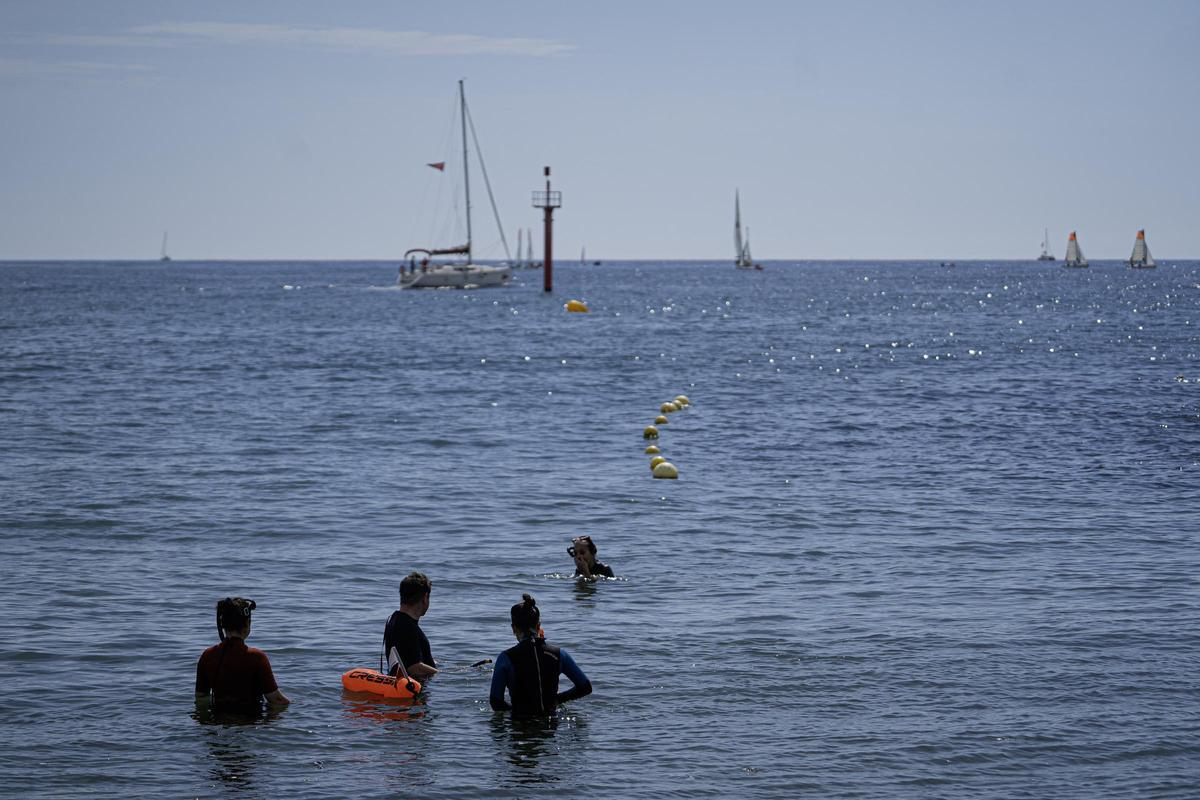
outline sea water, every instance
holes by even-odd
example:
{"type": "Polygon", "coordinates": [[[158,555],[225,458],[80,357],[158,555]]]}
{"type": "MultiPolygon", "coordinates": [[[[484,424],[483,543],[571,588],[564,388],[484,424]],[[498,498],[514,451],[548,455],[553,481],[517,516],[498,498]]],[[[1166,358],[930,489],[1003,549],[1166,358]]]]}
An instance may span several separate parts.
{"type": "Polygon", "coordinates": [[[0,263],[0,794],[16,797],[524,797],[535,796],[1008,798],[1195,797],[1200,791],[1200,536],[1200,264],[1182,261],[1139,272],[1110,261],[1080,271],[1033,263],[768,262],[760,273],[707,262],[561,264],[550,296],[536,271],[518,271],[516,286],[480,291],[395,291],[390,263],[74,263],[0,263]],[[549,641],[569,649],[596,691],[563,709],[556,727],[526,728],[488,708],[489,668],[467,667],[512,645],[507,609],[527,591],[538,599],[549,641]],[[257,600],[251,644],[265,649],[292,707],[252,721],[212,720],[194,707],[195,659],[215,641],[214,602],[229,594],[257,600]],[[399,707],[343,695],[338,676],[353,666],[376,666],[384,621],[397,604],[399,579],[417,569],[434,581],[424,628],[442,667],[419,704],[399,707]],[[680,480],[652,480],[641,431],[679,393],[693,405],[670,416],[658,442],[680,480]],[[618,579],[576,582],[566,547],[577,534],[591,534],[618,579]],[[566,299],[585,300],[591,313],[564,313],[566,299]]]}

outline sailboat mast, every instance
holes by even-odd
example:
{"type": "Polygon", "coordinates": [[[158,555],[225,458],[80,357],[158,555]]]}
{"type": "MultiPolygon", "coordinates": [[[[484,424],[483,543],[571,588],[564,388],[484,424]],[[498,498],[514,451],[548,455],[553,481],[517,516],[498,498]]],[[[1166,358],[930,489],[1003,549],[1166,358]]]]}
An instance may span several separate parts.
{"type": "Polygon", "coordinates": [[[460,99],[460,111],[462,134],[463,164],[464,173],[463,174],[465,201],[465,208],[467,232],[467,263],[473,263],[472,250],[471,209],[469,185],[469,172],[467,134],[467,126],[464,81],[459,79],[460,99]]]}
{"type": "Polygon", "coordinates": [[[743,243],[740,216],[740,199],[739,192],[735,189],[735,246],[737,263],[741,264],[743,251],[743,243]]]}

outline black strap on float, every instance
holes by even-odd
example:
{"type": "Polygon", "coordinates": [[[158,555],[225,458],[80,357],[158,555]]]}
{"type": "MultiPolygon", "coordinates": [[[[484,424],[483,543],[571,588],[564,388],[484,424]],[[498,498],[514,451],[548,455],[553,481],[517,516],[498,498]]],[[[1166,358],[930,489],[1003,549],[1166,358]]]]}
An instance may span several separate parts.
{"type": "Polygon", "coordinates": [[[406,682],[406,688],[414,697],[418,692],[417,687],[405,669],[402,658],[399,658],[399,654],[397,653],[398,658],[397,662],[400,672],[403,676],[406,682]]]}

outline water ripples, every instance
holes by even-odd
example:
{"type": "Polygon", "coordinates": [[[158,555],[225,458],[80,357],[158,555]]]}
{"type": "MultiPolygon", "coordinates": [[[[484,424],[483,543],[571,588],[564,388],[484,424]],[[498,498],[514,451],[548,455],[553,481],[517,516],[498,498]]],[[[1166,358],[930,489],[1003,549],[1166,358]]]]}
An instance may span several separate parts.
{"type": "Polygon", "coordinates": [[[374,264],[171,264],[0,264],[0,497],[0,678],[5,690],[0,780],[20,796],[166,794],[322,797],[580,794],[602,788],[667,796],[1002,797],[1194,796],[1200,735],[1193,667],[1199,654],[1195,483],[1200,462],[1199,264],[1167,264],[1146,275],[1095,262],[1086,275],[1023,264],[776,264],[749,276],[720,265],[649,263],[561,269],[557,299],[531,285],[481,292],[373,292],[392,268],[374,264]],[[465,666],[508,647],[507,608],[526,590],[539,598],[550,640],[568,647],[596,685],[596,694],[570,706],[555,729],[528,730],[492,715],[485,702],[490,672],[465,666]],[[293,708],[239,724],[196,718],[189,695],[196,657],[212,640],[211,604],[230,593],[257,598],[254,643],[267,651],[293,708]],[[336,677],[352,665],[373,665],[399,578],[417,568],[436,584],[426,630],[447,671],[429,683],[426,703],[402,708],[343,697],[336,677]],[[696,405],[671,417],[659,445],[680,470],[680,481],[651,480],[640,434],[662,401],[683,391],[696,405]],[[594,585],[575,582],[564,547],[577,533],[591,533],[620,577],[594,585]],[[562,314],[563,296],[586,297],[591,315],[562,314]],[[69,747],[71,763],[47,763],[40,750],[69,747]]]}

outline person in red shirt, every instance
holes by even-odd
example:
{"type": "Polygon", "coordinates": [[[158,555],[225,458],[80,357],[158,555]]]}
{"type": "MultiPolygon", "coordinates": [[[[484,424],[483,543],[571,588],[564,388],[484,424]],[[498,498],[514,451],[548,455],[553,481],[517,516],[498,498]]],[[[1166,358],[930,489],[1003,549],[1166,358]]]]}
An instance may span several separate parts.
{"type": "Polygon", "coordinates": [[[220,643],[206,649],[198,661],[195,691],[197,701],[211,699],[214,708],[260,708],[264,698],[271,706],[284,706],[292,701],[278,689],[267,655],[259,649],[247,646],[245,641],[251,630],[251,613],[256,607],[255,601],[241,598],[225,598],[217,603],[216,618],[220,643]]]}

